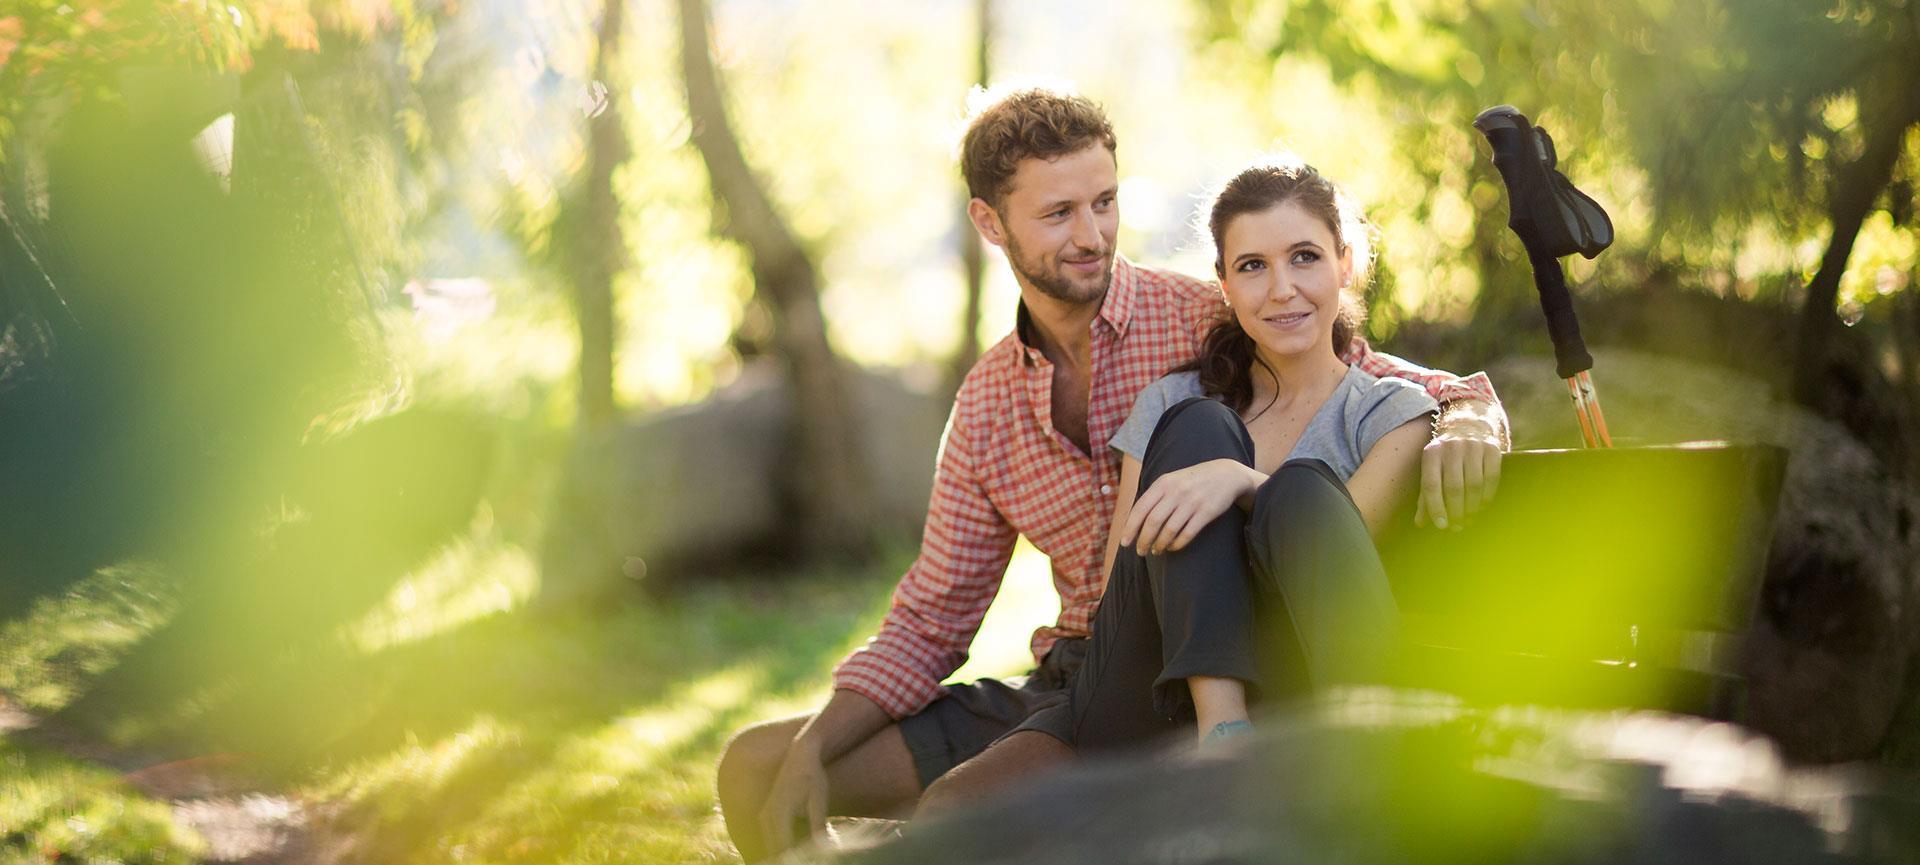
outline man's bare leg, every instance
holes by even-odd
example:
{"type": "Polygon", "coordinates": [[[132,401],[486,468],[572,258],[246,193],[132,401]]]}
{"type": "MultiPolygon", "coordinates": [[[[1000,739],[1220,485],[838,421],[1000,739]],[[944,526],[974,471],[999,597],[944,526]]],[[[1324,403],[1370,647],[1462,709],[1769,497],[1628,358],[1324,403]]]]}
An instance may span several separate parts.
{"type": "MultiPolygon", "coordinates": [[[[804,715],[753,725],[737,734],[724,749],[717,772],[718,797],[729,835],[746,862],[758,861],[780,852],[767,849],[760,826],[760,810],[791,742],[812,715],[804,715]]],[[[904,819],[911,814],[921,792],[916,768],[897,724],[890,724],[827,766],[830,813],[834,815],[904,819]]]]}
{"type": "Polygon", "coordinates": [[[915,818],[935,815],[961,807],[1008,788],[1018,781],[1058,771],[1076,760],[1073,749],[1048,734],[1032,730],[1021,730],[999,740],[982,753],[956,767],[935,781],[921,798],[915,818]]]}

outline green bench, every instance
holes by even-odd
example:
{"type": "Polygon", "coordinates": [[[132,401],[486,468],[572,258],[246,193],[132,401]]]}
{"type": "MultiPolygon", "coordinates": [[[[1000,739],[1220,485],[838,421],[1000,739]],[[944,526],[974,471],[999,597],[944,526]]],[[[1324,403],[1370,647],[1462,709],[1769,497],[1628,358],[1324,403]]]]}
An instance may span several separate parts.
{"type": "Polygon", "coordinates": [[[1741,639],[1754,615],[1787,457],[1780,447],[1696,443],[1663,447],[1515,452],[1504,460],[1498,495],[1466,531],[1397,528],[1379,544],[1402,612],[1404,646],[1398,684],[1450,692],[1477,703],[1527,703],[1586,708],[1653,708],[1731,719],[1742,711],[1741,639]]]}

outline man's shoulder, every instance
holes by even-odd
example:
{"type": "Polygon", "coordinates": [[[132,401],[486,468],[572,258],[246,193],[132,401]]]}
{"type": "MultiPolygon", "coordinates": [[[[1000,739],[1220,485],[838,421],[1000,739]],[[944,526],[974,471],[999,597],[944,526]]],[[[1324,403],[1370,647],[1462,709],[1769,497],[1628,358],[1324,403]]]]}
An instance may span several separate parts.
{"type": "Polygon", "coordinates": [[[969,395],[1004,388],[1014,377],[1013,372],[1025,351],[1025,346],[1014,333],[1010,332],[980,353],[964,377],[955,400],[962,399],[969,395]]]}
{"type": "Polygon", "coordinates": [[[1213,281],[1174,270],[1140,264],[1129,260],[1129,264],[1133,269],[1136,281],[1136,291],[1160,294],[1182,303],[1190,301],[1214,298],[1219,290],[1213,281]]]}
{"type": "Polygon", "coordinates": [[[1216,283],[1177,271],[1134,264],[1135,308],[1145,312],[1147,316],[1182,334],[1191,334],[1196,340],[1212,321],[1212,315],[1221,308],[1221,295],[1216,283]]]}
{"type": "Polygon", "coordinates": [[[1018,378],[1016,372],[1026,348],[1016,335],[1009,333],[980,354],[963,379],[955,395],[953,411],[953,426],[972,428],[983,424],[1002,413],[1006,395],[1012,393],[1018,378]]]}

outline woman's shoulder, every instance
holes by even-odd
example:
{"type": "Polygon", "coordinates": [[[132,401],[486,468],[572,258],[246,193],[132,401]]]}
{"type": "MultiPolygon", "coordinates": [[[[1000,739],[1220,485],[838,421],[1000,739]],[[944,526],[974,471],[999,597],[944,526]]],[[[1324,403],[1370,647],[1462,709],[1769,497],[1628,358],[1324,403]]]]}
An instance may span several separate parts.
{"type": "Polygon", "coordinates": [[[1355,453],[1363,458],[1380,438],[1403,424],[1430,414],[1439,406],[1421,385],[1409,380],[1392,376],[1376,376],[1354,368],[1349,373],[1342,386],[1344,426],[1351,432],[1355,453]]]}
{"type": "Polygon", "coordinates": [[[1166,404],[1170,405],[1186,398],[1204,395],[1198,371],[1187,370],[1172,372],[1163,376],[1148,385],[1148,390],[1168,399],[1166,404]]]}
{"type": "Polygon", "coordinates": [[[1357,366],[1351,366],[1341,386],[1340,393],[1350,405],[1372,405],[1387,401],[1405,400],[1423,397],[1431,401],[1423,385],[1408,379],[1392,376],[1376,376],[1361,369],[1357,366]]]}
{"type": "Polygon", "coordinates": [[[1196,371],[1170,373],[1147,385],[1137,396],[1127,417],[1110,440],[1110,446],[1136,458],[1143,458],[1148,441],[1160,418],[1169,408],[1189,398],[1204,395],[1196,371]]]}

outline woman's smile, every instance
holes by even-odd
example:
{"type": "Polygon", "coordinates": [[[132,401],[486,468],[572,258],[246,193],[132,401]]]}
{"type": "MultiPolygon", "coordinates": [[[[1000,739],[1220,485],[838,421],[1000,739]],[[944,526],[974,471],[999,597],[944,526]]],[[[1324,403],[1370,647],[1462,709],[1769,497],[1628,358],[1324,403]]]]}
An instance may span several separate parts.
{"type": "Polygon", "coordinates": [[[1313,314],[1311,310],[1272,313],[1261,317],[1262,321],[1282,330],[1290,330],[1300,328],[1308,322],[1313,314]]]}

